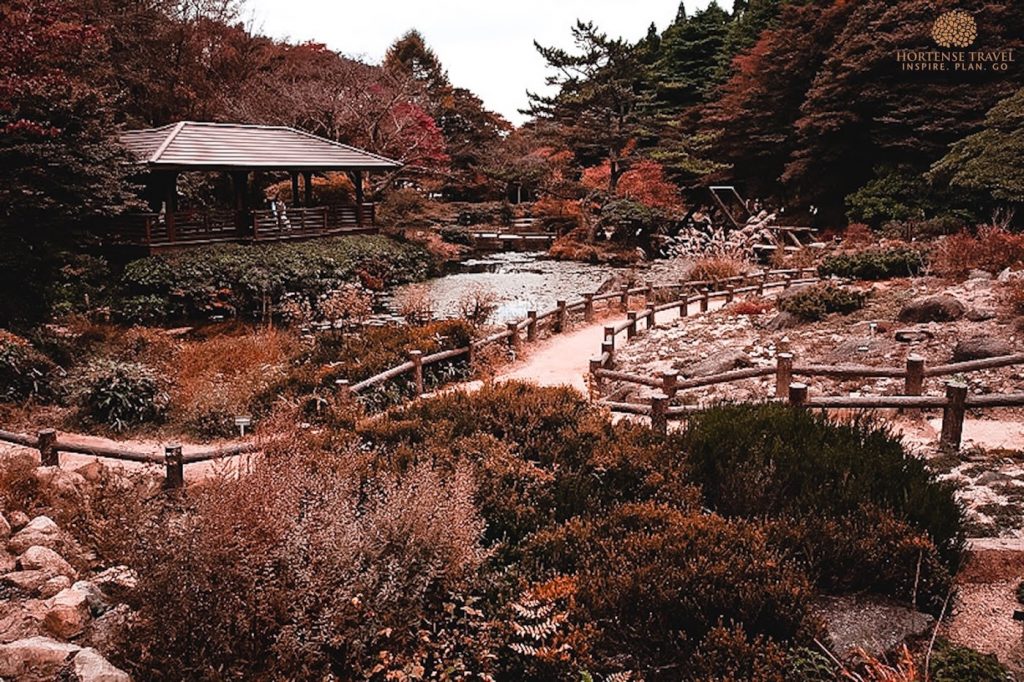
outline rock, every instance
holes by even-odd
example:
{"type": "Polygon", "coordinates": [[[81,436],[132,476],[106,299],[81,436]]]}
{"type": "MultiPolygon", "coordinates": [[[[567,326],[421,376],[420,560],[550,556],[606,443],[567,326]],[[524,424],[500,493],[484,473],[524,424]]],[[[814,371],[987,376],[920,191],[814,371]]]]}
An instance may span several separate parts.
{"type": "Polygon", "coordinates": [[[1006,268],[997,275],[997,280],[1001,283],[1005,283],[1015,279],[1021,278],[1024,272],[1020,271],[1014,271],[1009,268],[1006,268]]]}
{"type": "Polygon", "coordinates": [[[856,655],[859,648],[874,656],[880,656],[895,649],[907,639],[928,633],[935,621],[932,616],[876,599],[856,597],[823,598],[815,609],[824,621],[834,653],[841,659],[848,660],[856,655]]]}
{"type": "Polygon", "coordinates": [[[974,484],[978,486],[988,486],[992,484],[1009,480],[1010,477],[999,472],[989,471],[983,473],[975,480],[974,484]]]}
{"type": "Polygon", "coordinates": [[[69,639],[81,633],[85,628],[91,617],[87,593],[73,586],[60,591],[58,594],[43,602],[46,613],[43,620],[43,626],[46,631],[55,636],[64,639],[69,639]]]}
{"type": "Polygon", "coordinates": [[[99,573],[91,578],[91,582],[107,597],[115,601],[125,601],[137,585],[138,579],[136,573],[126,566],[114,566],[99,573]]]}
{"type": "Polygon", "coordinates": [[[954,321],[963,317],[966,312],[966,308],[960,300],[948,294],[942,294],[916,299],[904,305],[898,316],[899,321],[917,323],[954,321]]]}
{"type": "Polygon", "coordinates": [[[39,630],[43,615],[42,601],[34,599],[10,601],[4,606],[0,615],[0,644],[4,644],[24,638],[36,636],[40,634],[39,630]]]}
{"type": "Polygon", "coordinates": [[[934,334],[930,331],[926,329],[901,329],[894,332],[894,339],[898,342],[911,344],[924,342],[934,338],[934,334]]]}
{"type": "Polygon", "coordinates": [[[40,546],[32,546],[18,557],[18,565],[21,570],[44,570],[53,575],[62,575],[72,579],[76,576],[76,571],[61,555],[49,548],[40,546]]]}
{"type": "Polygon", "coordinates": [[[20,530],[12,536],[8,544],[8,549],[15,554],[21,554],[30,547],[38,545],[44,547],[53,548],[59,543],[60,537],[58,525],[46,516],[38,516],[31,520],[20,530]]]}
{"type": "Polygon", "coordinates": [[[71,586],[76,590],[83,592],[86,596],[87,603],[93,616],[99,615],[106,611],[111,607],[108,599],[104,593],[92,582],[88,581],[77,581],[71,586]]]}
{"type": "Polygon", "coordinates": [[[53,576],[47,572],[42,570],[26,570],[24,571],[14,571],[6,574],[0,577],[0,582],[15,588],[27,594],[35,594],[43,584],[53,576]]]}
{"type": "Polygon", "coordinates": [[[958,362],[981,359],[1013,354],[1014,350],[1013,346],[1006,340],[989,336],[978,336],[958,341],[953,352],[952,361],[958,362]]]}
{"type": "Polygon", "coordinates": [[[997,317],[997,312],[991,309],[977,308],[973,307],[967,310],[966,317],[969,321],[978,322],[988,321],[997,317]]]}
{"type": "Polygon", "coordinates": [[[7,519],[10,524],[12,531],[18,531],[25,527],[29,523],[30,519],[24,512],[18,511],[12,511],[7,515],[7,519]]]}
{"type": "Polygon", "coordinates": [[[30,682],[56,679],[58,673],[68,660],[80,651],[80,647],[45,637],[37,636],[11,642],[0,646],[0,677],[26,682],[30,682]]]}
{"type": "Polygon", "coordinates": [[[968,279],[973,280],[990,280],[994,279],[994,275],[990,272],[984,270],[978,269],[971,269],[968,274],[968,279]]]}
{"type": "Polygon", "coordinates": [[[4,515],[0,513],[0,540],[6,541],[9,538],[12,530],[10,524],[4,515]]]}
{"type": "Polygon", "coordinates": [[[683,375],[687,377],[696,377],[717,374],[739,368],[752,366],[750,358],[741,350],[724,350],[705,360],[692,364],[681,362],[674,363],[683,375]]]}
{"type": "Polygon", "coordinates": [[[106,471],[107,467],[98,460],[95,460],[73,470],[77,474],[83,477],[83,479],[91,483],[95,483],[100,481],[106,471]]]}
{"type": "Polygon", "coordinates": [[[766,328],[771,331],[779,331],[794,328],[804,323],[797,315],[789,312],[780,312],[775,316],[766,324],[766,328]]]}
{"type": "Polygon", "coordinates": [[[76,654],[73,661],[73,679],[79,682],[132,682],[128,674],[114,666],[108,661],[95,649],[85,648],[76,654]]]}
{"type": "Polygon", "coordinates": [[[41,466],[35,468],[32,475],[42,485],[50,488],[62,495],[67,495],[71,496],[79,494],[86,483],[86,479],[76,472],[64,470],[58,466],[41,466]]]}
{"type": "Polygon", "coordinates": [[[93,620],[82,639],[83,644],[105,651],[111,650],[118,645],[118,640],[131,614],[129,607],[120,603],[93,620]]]}
{"type": "Polygon", "coordinates": [[[14,571],[16,568],[16,560],[14,556],[0,549],[0,575],[2,575],[14,571]]]}
{"type": "Polygon", "coordinates": [[[70,578],[63,575],[59,575],[51,578],[41,585],[38,591],[39,595],[42,599],[47,599],[54,596],[72,585],[70,578]]]}

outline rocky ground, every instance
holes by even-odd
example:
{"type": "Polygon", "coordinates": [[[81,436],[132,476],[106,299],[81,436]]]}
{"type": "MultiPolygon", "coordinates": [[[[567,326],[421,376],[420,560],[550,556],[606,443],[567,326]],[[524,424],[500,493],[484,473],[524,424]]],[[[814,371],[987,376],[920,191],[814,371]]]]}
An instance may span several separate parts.
{"type": "MultiPolygon", "coordinates": [[[[129,682],[130,676],[107,661],[102,652],[109,651],[113,634],[130,614],[124,600],[135,586],[136,576],[125,566],[100,567],[50,517],[42,515],[31,518],[21,511],[6,509],[0,513],[0,673],[0,679],[32,682],[57,679],[82,682],[129,682]]],[[[100,464],[94,462],[72,471],[51,467],[38,467],[34,474],[40,484],[64,492],[86,484],[87,478],[98,475],[100,464]]]]}
{"type": "MultiPolygon", "coordinates": [[[[704,376],[743,367],[774,367],[781,347],[793,352],[796,364],[834,365],[845,364],[903,367],[909,354],[921,355],[930,366],[1024,351],[1024,333],[1018,320],[1001,314],[1002,285],[992,274],[976,273],[975,277],[955,286],[930,277],[850,285],[871,292],[866,307],[847,316],[833,315],[818,323],[800,324],[786,313],[778,314],[768,301],[762,310],[739,301],[717,312],[693,316],[638,336],[616,353],[616,370],[652,377],[665,370],[677,370],[681,377],[704,376]]],[[[1002,408],[969,414],[965,429],[965,447],[960,454],[943,453],[935,445],[942,412],[928,411],[917,417],[882,411],[904,438],[943,475],[956,481],[969,512],[971,536],[1024,536],[1024,410],[1002,408]]],[[[677,400],[690,403],[762,400],[774,395],[775,379],[771,376],[683,392],[677,400]]],[[[810,395],[882,395],[903,393],[903,379],[838,380],[809,378],[810,395]]],[[[1024,392],[1024,365],[964,374],[973,394],[1024,392]]],[[[620,398],[644,401],[652,390],[632,385],[611,386],[620,398]]],[[[925,394],[944,395],[943,378],[929,378],[925,384],[925,394]]]]}

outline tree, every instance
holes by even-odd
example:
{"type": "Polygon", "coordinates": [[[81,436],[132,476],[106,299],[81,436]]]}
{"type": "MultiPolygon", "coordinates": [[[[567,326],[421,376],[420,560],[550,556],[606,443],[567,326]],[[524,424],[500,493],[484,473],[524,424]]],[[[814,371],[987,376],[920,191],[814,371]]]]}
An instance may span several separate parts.
{"type": "Polygon", "coordinates": [[[783,4],[785,0],[752,0],[748,2],[734,2],[732,19],[728,25],[726,35],[718,56],[712,82],[718,85],[728,80],[733,71],[733,61],[736,56],[747,51],[755,45],[765,30],[774,25],[783,4]]]}
{"type": "Polygon", "coordinates": [[[675,115],[703,101],[713,90],[716,65],[723,48],[729,28],[730,15],[713,0],[706,8],[695,13],[693,17],[687,17],[684,5],[680,5],[676,20],[661,35],[659,57],[653,66],[648,79],[652,82],[655,92],[655,107],[662,116],[675,115]]]}
{"type": "Polygon", "coordinates": [[[133,168],[127,152],[110,142],[113,125],[108,99],[101,88],[108,66],[106,46],[99,29],[88,24],[58,0],[12,0],[0,7],[0,228],[36,239],[53,235],[53,229],[94,215],[115,213],[131,200],[131,187],[126,178],[133,168]]]}
{"type": "Polygon", "coordinates": [[[577,54],[557,48],[534,44],[554,74],[547,77],[547,85],[559,87],[554,95],[544,96],[529,92],[530,106],[526,111],[541,120],[555,124],[560,137],[572,150],[581,165],[590,165],[605,162],[609,164],[608,193],[614,194],[618,180],[629,166],[624,151],[644,129],[644,97],[640,90],[642,71],[636,54],[630,45],[621,39],[612,39],[597,30],[592,23],[577,22],[572,31],[577,54]]]}
{"type": "Polygon", "coordinates": [[[987,113],[982,130],[954,143],[945,156],[933,165],[929,177],[939,183],[944,183],[953,188],[986,193],[995,201],[1016,204],[1024,204],[1024,94],[1024,89],[1020,89],[1013,95],[999,102],[987,113]]]}

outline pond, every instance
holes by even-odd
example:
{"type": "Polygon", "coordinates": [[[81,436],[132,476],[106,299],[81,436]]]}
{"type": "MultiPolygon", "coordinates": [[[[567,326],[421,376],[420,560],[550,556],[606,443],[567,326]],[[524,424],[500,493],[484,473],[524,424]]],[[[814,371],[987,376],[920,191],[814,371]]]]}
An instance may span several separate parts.
{"type": "Polygon", "coordinates": [[[485,295],[493,298],[496,308],[489,322],[498,323],[524,318],[529,310],[544,310],[553,308],[558,300],[576,301],[584,292],[594,292],[610,280],[626,281],[633,279],[658,283],[678,281],[684,274],[690,261],[680,259],[664,260],[627,267],[618,267],[548,259],[544,253],[504,252],[475,257],[454,265],[451,273],[431,280],[399,287],[381,301],[388,311],[396,315],[413,301],[429,301],[435,317],[443,318],[457,316],[462,302],[473,296],[485,295]]]}

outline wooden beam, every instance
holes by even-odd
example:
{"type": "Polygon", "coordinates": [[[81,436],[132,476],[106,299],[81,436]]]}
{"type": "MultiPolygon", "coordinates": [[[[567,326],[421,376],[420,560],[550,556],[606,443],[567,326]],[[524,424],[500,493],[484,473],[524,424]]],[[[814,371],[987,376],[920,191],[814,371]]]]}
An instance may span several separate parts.
{"type": "Polygon", "coordinates": [[[312,206],[312,172],[310,171],[303,172],[304,194],[304,204],[307,208],[312,206]]]}

